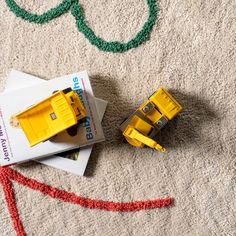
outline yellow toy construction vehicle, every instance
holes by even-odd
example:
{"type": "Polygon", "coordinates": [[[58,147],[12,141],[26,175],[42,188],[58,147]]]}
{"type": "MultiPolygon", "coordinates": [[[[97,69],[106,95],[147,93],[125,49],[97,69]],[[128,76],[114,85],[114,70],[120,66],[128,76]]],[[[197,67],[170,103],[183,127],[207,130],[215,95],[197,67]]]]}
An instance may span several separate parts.
{"type": "Polygon", "coordinates": [[[86,117],[86,112],[84,107],[78,95],[70,87],[61,91],[56,91],[49,97],[36,104],[21,112],[15,115],[15,117],[19,123],[20,126],[27,138],[31,147],[41,142],[48,140],[56,135],[60,132],[67,130],[69,134],[72,128],[78,124],[78,121],[86,117]]]}
{"type": "Polygon", "coordinates": [[[182,110],[181,106],[165,89],[161,87],[154,94],[150,96],[148,100],[141,105],[132,115],[121,124],[120,128],[124,136],[128,143],[134,146],[138,147],[142,147],[147,146],[163,152],[167,151],[153,139],[160,130],[182,110]]]}

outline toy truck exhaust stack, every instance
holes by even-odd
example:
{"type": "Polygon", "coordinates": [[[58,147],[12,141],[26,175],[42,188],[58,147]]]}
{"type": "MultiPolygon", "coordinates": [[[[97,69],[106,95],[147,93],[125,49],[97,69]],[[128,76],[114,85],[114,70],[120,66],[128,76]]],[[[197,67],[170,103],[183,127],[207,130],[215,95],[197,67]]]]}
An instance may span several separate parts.
{"type": "Polygon", "coordinates": [[[163,88],[161,87],[154,93],[150,96],[148,100],[141,105],[132,115],[121,124],[120,128],[124,136],[128,143],[136,147],[142,147],[147,146],[155,149],[162,152],[167,151],[153,139],[162,128],[179,113],[182,109],[181,105],[163,88]]]}
{"type": "Polygon", "coordinates": [[[21,128],[25,134],[28,140],[31,147],[39,143],[47,140],[58,134],[58,133],[68,129],[73,126],[78,124],[78,122],[86,116],[86,112],[84,107],[76,92],[74,92],[70,87],[61,91],[56,91],[49,97],[19,113],[15,117],[18,121],[21,128]]]}

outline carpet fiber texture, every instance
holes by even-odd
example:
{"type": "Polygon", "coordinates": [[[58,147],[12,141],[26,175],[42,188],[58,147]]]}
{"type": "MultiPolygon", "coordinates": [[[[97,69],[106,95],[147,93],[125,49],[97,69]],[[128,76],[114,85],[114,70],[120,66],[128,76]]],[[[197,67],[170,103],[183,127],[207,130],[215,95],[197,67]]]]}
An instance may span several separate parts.
{"type": "MultiPolygon", "coordinates": [[[[90,44],[76,28],[73,16],[68,12],[42,26],[33,24],[16,17],[8,8],[4,0],[0,2],[0,68],[1,88],[4,88],[6,73],[13,68],[47,79],[87,69],[90,75],[95,95],[109,101],[103,124],[107,142],[95,146],[87,168],[85,177],[81,177],[32,162],[13,167],[23,175],[59,189],[75,193],[76,195],[105,201],[126,202],[171,197],[175,199],[171,207],[133,212],[111,212],[100,210],[93,210],[52,198],[37,191],[24,187],[13,181],[13,186],[20,219],[27,235],[175,235],[236,235],[236,214],[236,116],[236,86],[235,82],[236,68],[236,2],[232,0],[221,0],[197,1],[181,0],[168,1],[159,0],[158,4],[159,10],[158,20],[154,26],[149,39],[139,46],[124,53],[115,54],[101,51],[90,44]],[[169,151],[163,156],[151,149],[136,149],[122,142],[119,125],[138,105],[157,89],[161,85],[166,87],[183,106],[183,113],[165,128],[159,135],[159,142],[169,151]]],[[[133,38],[142,27],[148,16],[148,9],[145,0],[94,0],[88,1],[80,0],[88,24],[97,36],[109,41],[119,41],[126,42],[133,38]]],[[[0,235],[16,235],[7,209],[2,187],[0,189],[0,235]]],[[[59,4],[59,0],[43,1],[15,0],[20,6],[30,12],[40,14],[59,4]]]]}

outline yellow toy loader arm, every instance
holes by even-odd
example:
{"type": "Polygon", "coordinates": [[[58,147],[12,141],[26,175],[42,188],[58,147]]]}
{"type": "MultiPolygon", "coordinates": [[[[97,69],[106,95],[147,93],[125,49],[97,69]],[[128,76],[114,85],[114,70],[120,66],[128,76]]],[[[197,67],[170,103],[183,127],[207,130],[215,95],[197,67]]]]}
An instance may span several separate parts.
{"type": "Polygon", "coordinates": [[[167,150],[164,148],[156,142],[150,138],[142,134],[134,128],[132,126],[128,125],[128,126],[124,132],[123,134],[127,137],[133,139],[134,139],[146,145],[159,151],[164,152],[167,150]]]}

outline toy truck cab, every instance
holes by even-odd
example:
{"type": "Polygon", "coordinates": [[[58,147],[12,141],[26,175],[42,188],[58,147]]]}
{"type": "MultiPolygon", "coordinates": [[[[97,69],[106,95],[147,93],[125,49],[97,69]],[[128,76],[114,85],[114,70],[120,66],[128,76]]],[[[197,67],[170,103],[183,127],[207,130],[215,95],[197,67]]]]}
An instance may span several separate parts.
{"type": "Polygon", "coordinates": [[[134,146],[139,147],[148,146],[165,153],[165,149],[154,140],[153,139],[160,130],[182,110],[181,106],[165,89],[161,87],[154,93],[150,96],[148,100],[141,105],[130,117],[121,124],[121,130],[127,142],[134,146]]]}
{"type": "Polygon", "coordinates": [[[70,88],[61,91],[57,91],[47,98],[23,111],[19,113],[15,116],[19,123],[21,128],[25,134],[28,140],[31,147],[41,142],[49,139],[59,133],[77,124],[79,120],[83,119],[86,115],[85,109],[77,94],[70,88]]]}

